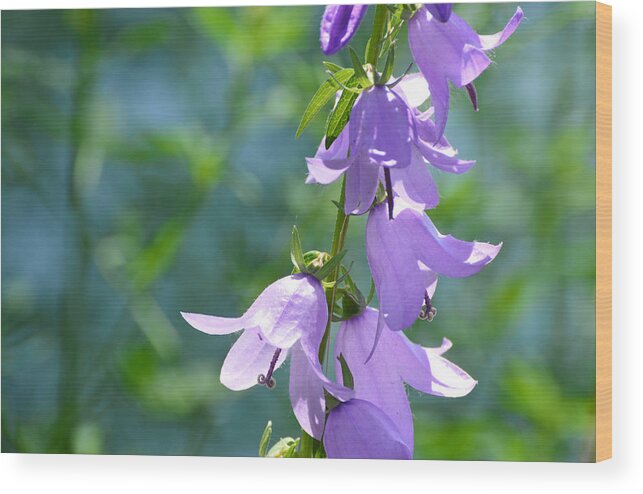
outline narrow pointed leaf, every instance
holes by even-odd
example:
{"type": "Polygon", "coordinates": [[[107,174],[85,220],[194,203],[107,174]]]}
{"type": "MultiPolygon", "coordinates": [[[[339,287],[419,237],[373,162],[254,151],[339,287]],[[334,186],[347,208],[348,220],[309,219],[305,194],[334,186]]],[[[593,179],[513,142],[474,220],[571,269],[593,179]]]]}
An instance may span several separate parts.
{"type": "Polygon", "coordinates": [[[339,71],[344,69],[344,68],[334,63],[327,61],[322,61],[323,65],[329,70],[333,73],[335,73],[339,71]]]}
{"type": "Polygon", "coordinates": [[[351,58],[356,77],[358,81],[363,87],[367,87],[371,85],[371,83],[356,52],[349,46],[349,51],[351,58]]]}
{"type": "Polygon", "coordinates": [[[272,422],[269,420],[262,434],[259,445],[259,456],[264,458],[267,454],[269,444],[272,434],[272,422]]]}
{"type": "Polygon", "coordinates": [[[306,265],[301,245],[301,241],[297,227],[293,226],[291,241],[291,250],[290,254],[292,263],[296,267],[302,272],[306,272],[306,265]]]}
{"type": "Polygon", "coordinates": [[[350,389],[354,389],[354,379],[349,367],[342,353],[340,353],[338,357],[338,361],[340,362],[342,374],[343,382],[344,386],[350,389]]]}
{"type": "Polygon", "coordinates": [[[384,69],[381,76],[381,81],[384,83],[388,82],[392,75],[394,67],[395,49],[394,44],[388,52],[386,60],[384,69]]]}
{"type": "Polygon", "coordinates": [[[296,133],[296,138],[299,136],[317,114],[324,106],[335,94],[340,87],[337,82],[344,84],[354,75],[354,69],[343,69],[334,73],[333,78],[330,78],[323,83],[312,98],[304,112],[296,133]]]}
{"type": "Polygon", "coordinates": [[[349,120],[352,108],[358,96],[357,94],[346,91],[343,91],[336,106],[330,114],[328,119],[326,131],[325,146],[328,150],[332,144],[344,129],[349,120]]]}

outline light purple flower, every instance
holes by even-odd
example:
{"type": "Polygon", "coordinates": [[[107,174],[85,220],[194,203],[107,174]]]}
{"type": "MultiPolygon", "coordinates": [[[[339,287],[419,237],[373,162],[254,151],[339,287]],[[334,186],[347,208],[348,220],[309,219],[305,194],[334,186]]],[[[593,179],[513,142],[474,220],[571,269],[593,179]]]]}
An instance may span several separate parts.
{"type": "Polygon", "coordinates": [[[323,373],[318,358],[319,347],[328,321],[328,313],[324,291],[320,282],[311,275],[296,274],[277,280],[265,289],[246,312],[240,318],[231,318],[189,313],[181,313],[185,320],[196,329],[210,335],[223,335],[244,330],[230,350],[222,366],[220,381],[229,389],[237,391],[248,389],[258,383],[273,387],[275,382],[272,374],[283,364],[289,352],[291,359],[290,384],[289,388],[293,410],[303,429],[313,437],[321,439],[325,416],[325,389],[342,402],[352,396],[351,391],[330,381],[323,373]]]}
{"type": "MultiPolygon", "coordinates": [[[[445,338],[440,348],[426,348],[412,342],[400,331],[393,331],[384,324],[379,337],[379,342],[370,359],[366,362],[374,346],[380,321],[378,309],[367,307],[363,313],[342,323],[337,336],[335,346],[335,358],[342,356],[351,371],[356,399],[371,403],[391,420],[397,434],[387,433],[383,436],[399,438],[412,454],[414,447],[412,414],[405,387],[405,383],[422,392],[443,397],[459,397],[467,395],[478,384],[470,375],[441,356],[453,345],[445,338]]],[[[371,446],[372,451],[378,448],[369,444],[367,438],[352,441],[360,445],[356,452],[359,456],[350,457],[366,457],[365,446],[371,446]]],[[[341,382],[343,377],[341,365],[336,364],[337,380],[341,382]]],[[[356,445],[344,445],[343,452],[356,445]]],[[[373,441],[380,440],[372,430],[373,441]]],[[[329,419],[326,435],[331,427],[329,419]]],[[[378,436],[382,434],[378,429],[378,436]]]]}
{"type": "Polygon", "coordinates": [[[426,167],[428,163],[444,171],[452,173],[463,173],[472,167],[476,162],[458,159],[456,151],[445,138],[438,139],[431,116],[432,109],[422,112],[417,109],[429,96],[427,85],[420,74],[406,76],[393,90],[383,86],[375,86],[363,92],[358,98],[351,113],[350,121],[328,150],[325,146],[323,138],[315,157],[306,159],[309,172],[307,183],[330,184],[346,172],[346,189],[345,212],[349,214],[362,214],[368,210],[373,202],[378,184],[384,180],[384,168],[389,169],[394,189],[398,195],[426,209],[435,207],[439,200],[435,183],[426,167]]]}
{"type": "Polygon", "coordinates": [[[350,40],[357,30],[367,10],[368,5],[327,5],[322,18],[320,30],[320,41],[322,50],[325,55],[331,55],[342,49],[350,40]]]}
{"type": "Polygon", "coordinates": [[[472,83],[488,66],[491,62],[486,52],[496,48],[506,41],[517,28],[523,17],[523,11],[518,8],[503,30],[493,35],[478,35],[467,23],[454,13],[449,16],[448,21],[442,21],[444,17],[440,14],[434,18],[435,5],[433,8],[421,7],[409,22],[409,43],[413,58],[427,81],[431,92],[432,102],[435,109],[435,118],[438,136],[442,136],[447,122],[449,103],[449,81],[459,88],[466,87],[477,110],[477,97],[472,83]]]}
{"type": "Polygon", "coordinates": [[[366,247],[368,260],[378,296],[381,314],[389,328],[396,330],[406,329],[416,321],[424,302],[429,302],[435,290],[438,275],[459,278],[475,274],[494,259],[502,246],[479,242],[467,242],[440,233],[424,211],[411,207],[397,196],[395,203],[393,219],[389,220],[386,204],[380,204],[371,211],[366,226],[366,247]]]}

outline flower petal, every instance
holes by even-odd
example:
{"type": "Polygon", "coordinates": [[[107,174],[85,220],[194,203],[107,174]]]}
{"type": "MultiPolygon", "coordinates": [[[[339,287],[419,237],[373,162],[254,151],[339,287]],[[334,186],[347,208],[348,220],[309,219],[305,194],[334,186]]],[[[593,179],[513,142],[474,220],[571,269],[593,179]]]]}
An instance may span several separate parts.
{"type": "Polygon", "coordinates": [[[441,356],[453,345],[447,338],[443,339],[442,346],[436,349],[432,348],[425,348],[412,342],[401,333],[400,338],[404,340],[408,352],[405,357],[398,358],[400,365],[400,370],[403,380],[417,390],[428,394],[445,397],[461,397],[470,393],[477,383],[471,376],[459,367],[441,356]]]}
{"type": "Polygon", "coordinates": [[[426,349],[431,372],[431,378],[430,387],[425,389],[416,388],[422,391],[434,395],[446,397],[461,397],[470,393],[477,384],[477,381],[459,367],[446,359],[426,349]]]}
{"type": "Polygon", "coordinates": [[[422,262],[426,267],[440,275],[451,277],[465,277],[470,276],[478,272],[495,258],[501,248],[502,244],[496,245],[480,242],[469,242],[460,240],[448,235],[441,234],[427,215],[410,208],[402,209],[397,215],[395,222],[409,229],[404,236],[408,241],[413,243],[415,258],[422,262]]]}
{"type": "MultiPolygon", "coordinates": [[[[269,344],[261,334],[258,328],[251,328],[244,331],[231,348],[227,355],[221,370],[220,379],[222,384],[234,391],[245,390],[255,385],[260,374],[266,374],[277,348],[269,344]]],[[[275,366],[275,370],[280,367],[287,357],[287,351],[281,351],[275,366]]]]}
{"type": "Polygon", "coordinates": [[[422,210],[434,208],[439,204],[439,197],[436,185],[427,167],[427,165],[417,150],[414,150],[411,165],[405,168],[395,168],[391,170],[391,178],[393,191],[413,207],[422,210]]]}
{"type": "Polygon", "coordinates": [[[247,319],[245,315],[238,318],[231,318],[192,313],[181,312],[182,317],[194,328],[202,332],[213,335],[224,335],[239,331],[245,327],[246,321],[247,319]]]}
{"type": "Polygon", "coordinates": [[[403,99],[393,91],[383,86],[374,86],[361,93],[352,109],[349,124],[349,129],[351,154],[358,156],[355,163],[361,165],[360,161],[366,158],[370,164],[381,166],[407,166],[410,162],[410,146],[414,133],[414,123],[411,111],[403,99]]]}
{"type": "Polygon", "coordinates": [[[279,348],[285,349],[289,348],[301,338],[304,349],[312,354],[319,346],[327,321],[327,306],[324,292],[320,282],[312,276],[304,274],[295,274],[278,280],[265,289],[249,310],[252,325],[259,327],[264,337],[273,345],[279,348]]]}
{"type": "Polygon", "coordinates": [[[491,60],[489,58],[481,48],[470,44],[465,44],[462,53],[462,65],[458,81],[459,87],[462,87],[472,82],[491,64],[491,60]]]}
{"type": "Polygon", "coordinates": [[[429,99],[430,94],[427,82],[421,73],[414,73],[404,76],[402,79],[392,90],[400,96],[410,108],[416,108],[420,106],[429,99]]]}
{"type": "Polygon", "coordinates": [[[338,159],[306,158],[309,174],[306,180],[307,185],[308,184],[316,183],[326,185],[335,181],[349,168],[352,163],[351,158],[338,159]]]}
{"type": "Polygon", "coordinates": [[[375,197],[376,192],[379,181],[379,167],[363,160],[356,158],[353,165],[349,167],[346,176],[345,200],[344,209],[346,214],[350,214],[359,215],[365,213],[371,206],[375,197]]]}
{"type": "Polygon", "coordinates": [[[426,4],[426,8],[431,14],[434,18],[443,23],[448,22],[452,12],[452,3],[443,3],[441,4],[426,4]]]}
{"type": "Polygon", "coordinates": [[[325,400],[323,384],[300,345],[296,344],[291,348],[290,383],[289,391],[293,411],[301,427],[311,436],[317,439],[321,439],[324,430],[325,412],[325,400]]]}
{"type": "Polygon", "coordinates": [[[350,141],[349,140],[349,127],[346,126],[327,150],[325,144],[326,136],[323,137],[317,150],[314,158],[320,158],[325,160],[332,159],[334,160],[347,158],[348,154],[350,141]]]}
{"type": "MultiPolygon", "coordinates": [[[[337,335],[335,346],[335,357],[342,355],[353,377],[355,397],[373,403],[394,422],[405,444],[413,449],[413,420],[405,387],[398,372],[398,359],[403,356],[396,351],[399,346],[396,341],[402,333],[391,331],[386,325],[382,328],[380,340],[367,364],[365,362],[374,346],[380,311],[369,307],[360,315],[352,318],[342,324],[337,335]]],[[[341,381],[342,377],[341,365],[336,364],[337,381],[341,381]]]]}
{"type": "Polygon", "coordinates": [[[510,37],[520,24],[524,16],[522,9],[519,6],[514,14],[502,31],[492,35],[480,35],[479,37],[481,46],[485,50],[495,49],[506,41],[510,37]]]}
{"type": "Polygon", "coordinates": [[[324,445],[329,458],[380,459],[412,459],[412,450],[405,444],[391,419],[375,405],[367,401],[355,399],[339,405],[331,411],[328,418],[324,435],[324,445]]]}
{"type": "MultiPolygon", "coordinates": [[[[367,221],[366,234],[366,247],[368,260],[378,296],[381,311],[389,328],[396,331],[406,329],[415,322],[422,306],[427,277],[420,269],[414,249],[413,240],[415,233],[423,228],[415,219],[408,224],[403,220],[389,220],[386,204],[380,204],[372,210],[367,221]]],[[[396,204],[404,202],[399,198],[395,199],[396,204]]]]}

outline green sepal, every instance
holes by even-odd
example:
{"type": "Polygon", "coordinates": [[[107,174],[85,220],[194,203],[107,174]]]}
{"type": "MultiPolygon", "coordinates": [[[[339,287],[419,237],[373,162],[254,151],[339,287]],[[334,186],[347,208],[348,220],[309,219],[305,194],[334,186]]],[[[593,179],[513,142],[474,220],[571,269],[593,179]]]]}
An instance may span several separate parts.
{"type": "Polygon", "coordinates": [[[290,254],[292,263],[300,272],[304,273],[308,272],[304,256],[302,249],[300,236],[296,225],[294,225],[292,231],[290,254]]]}
{"type": "Polygon", "coordinates": [[[343,355],[344,354],[340,354],[337,358],[341,366],[342,375],[343,381],[344,386],[350,389],[354,389],[354,379],[349,367],[343,355]]]}
{"type": "Polygon", "coordinates": [[[259,445],[259,456],[264,457],[267,455],[269,443],[272,435],[272,422],[268,421],[266,426],[262,434],[259,445]]]}
{"type": "Polygon", "coordinates": [[[320,86],[309,102],[305,110],[298,127],[295,136],[297,138],[309,124],[316,115],[335,94],[342,84],[346,83],[355,73],[353,69],[342,69],[334,73],[331,72],[332,76],[323,83],[320,86]]]}
{"type": "Polygon", "coordinates": [[[326,406],[327,411],[330,412],[331,411],[341,403],[339,400],[329,393],[324,389],[324,393],[326,406]]]}
{"type": "Polygon", "coordinates": [[[358,81],[362,87],[366,88],[372,86],[372,81],[368,77],[364,69],[362,62],[360,61],[359,57],[352,47],[349,47],[349,51],[354,70],[355,75],[358,81]]]}
{"type": "Polygon", "coordinates": [[[384,69],[380,78],[380,84],[386,84],[392,76],[394,67],[395,51],[395,45],[391,45],[391,46],[388,52],[385,64],[384,69]]]}
{"type": "Polygon", "coordinates": [[[336,269],[340,266],[341,262],[347,251],[348,250],[344,249],[331,258],[319,269],[313,273],[312,273],[317,279],[321,281],[332,273],[336,269]]]}
{"type": "Polygon", "coordinates": [[[369,293],[366,300],[366,305],[369,305],[373,298],[375,293],[375,285],[373,280],[371,278],[371,285],[369,291],[369,293]]]}

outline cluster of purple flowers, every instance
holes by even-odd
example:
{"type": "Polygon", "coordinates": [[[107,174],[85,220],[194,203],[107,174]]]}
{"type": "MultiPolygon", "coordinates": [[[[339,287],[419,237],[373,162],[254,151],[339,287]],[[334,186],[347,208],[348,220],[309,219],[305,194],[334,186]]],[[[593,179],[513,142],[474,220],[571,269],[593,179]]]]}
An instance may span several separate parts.
{"type": "MultiPolygon", "coordinates": [[[[328,339],[335,304],[329,306],[328,287],[335,289],[340,280],[323,283],[327,272],[307,268],[303,258],[294,274],[271,283],[239,319],[183,313],[186,322],[204,333],[219,335],[243,331],[227,355],[221,371],[221,383],[233,390],[245,390],[257,384],[274,387],[274,372],[290,357],[290,398],[295,416],[304,431],[322,444],[329,458],[375,458],[410,459],[413,455],[413,421],[405,385],[436,396],[459,397],[468,394],[478,382],[442,355],[452,346],[446,338],[439,348],[426,348],[410,341],[403,332],[419,319],[431,319],[435,312],[432,302],[439,276],[460,278],[474,275],[496,257],[502,245],[463,241],[439,232],[426,212],[439,204],[438,191],[427,165],[447,173],[464,174],[476,162],[462,159],[444,136],[449,104],[449,83],[467,89],[477,110],[477,97],[473,82],[491,62],[485,52],[502,44],[516,29],[523,15],[519,8],[503,30],[495,35],[481,36],[452,11],[451,3],[411,8],[407,18],[409,43],[419,73],[374,83],[360,89],[346,126],[327,149],[324,137],[314,157],[307,159],[308,183],[328,184],[344,176],[344,215],[368,214],[366,229],[366,252],[380,308],[371,308],[353,285],[346,290],[358,302],[350,314],[344,314],[334,339],[335,379],[326,376],[319,358],[328,339]]],[[[324,54],[334,54],[348,43],[364,17],[367,6],[335,5],[326,7],[321,26],[321,43],[324,54]]]]}

